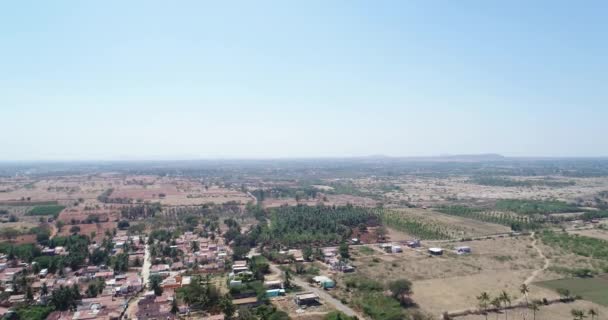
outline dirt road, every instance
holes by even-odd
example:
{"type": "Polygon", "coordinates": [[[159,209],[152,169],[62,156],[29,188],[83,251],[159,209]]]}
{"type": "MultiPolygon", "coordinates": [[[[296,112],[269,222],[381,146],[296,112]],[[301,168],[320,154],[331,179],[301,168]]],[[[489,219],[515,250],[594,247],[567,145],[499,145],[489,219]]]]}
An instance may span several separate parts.
{"type": "Polygon", "coordinates": [[[535,237],[535,233],[532,233],[531,236],[534,239],[532,243],[533,248],[538,252],[539,256],[543,259],[544,263],[542,268],[534,270],[532,274],[523,282],[527,285],[528,285],[533,282],[540,272],[545,271],[550,265],[550,261],[544,254],[541,249],[537,246],[537,241],[539,240],[535,237]]]}
{"type": "Polygon", "coordinates": [[[144,288],[138,295],[129,300],[127,308],[122,318],[123,319],[134,319],[135,317],[136,307],[145,289],[148,285],[151,264],[151,260],[149,247],[146,243],[145,248],[144,262],[143,264],[141,274],[142,281],[144,288]]]}
{"type": "MultiPolygon", "coordinates": [[[[324,301],[328,303],[334,307],[339,311],[349,316],[355,316],[361,319],[368,319],[348,306],[333,297],[324,290],[320,288],[312,286],[311,284],[296,277],[294,277],[291,281],[304,290],[308,292],[312,292],[316,294],[324,301]]],[[[274,264],[270,264],[270,268],[272,272],[281,275],[284,273],[274,264]]]]}

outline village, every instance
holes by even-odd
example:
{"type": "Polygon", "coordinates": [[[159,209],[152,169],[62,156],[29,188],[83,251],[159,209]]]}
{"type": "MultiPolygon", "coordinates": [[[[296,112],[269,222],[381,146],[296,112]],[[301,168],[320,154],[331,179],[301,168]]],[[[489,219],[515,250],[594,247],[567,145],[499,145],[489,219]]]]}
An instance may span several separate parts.
{"type": "Polygon", "coordinates": [[[250,174],[242,182],[232,179],[126,175],[102,174],[34,179],[23,177],[5,179],[0,196],[0,216],[4,217],[0,239],[0,312],[8,319],[210,319],[301,319],[305,320],[366,319],[442,319],[477,320],[481,317],[506,314],[521,318],[533,316],[529,304],[538,304],[537,316],[552,315],[565,320],[563,308],[605,310],[602,301],[577,290],[565,297],[562,287],[591,277],[596,285],[604,282],[602,253],[583,258],[571,248],[556,247],[557,241],[584,241],[585,248],[596,248],[596,242],[606,238],[606,214],[586,206],[601,205],[605,194],[594,198],[601,181],[589,178],[586,200],[579,202],[528,200],[480,200],[478,206],[464,206],[460,200],[447,207],[442,202],[402,203],[394,197],[405,189],[398,187],[371,187],[384,182],[366,182],[356,194],[336,194],[347,182],[330,180],[302,187],[297,180],[258,178],[250,174]],[[532,206],[533,214],[513,205],[532,206]],[[488,296],[491,301],[479,301],[479,296],[488,296]],[[375,192],[387,192],[381,199],[375,192]]]}

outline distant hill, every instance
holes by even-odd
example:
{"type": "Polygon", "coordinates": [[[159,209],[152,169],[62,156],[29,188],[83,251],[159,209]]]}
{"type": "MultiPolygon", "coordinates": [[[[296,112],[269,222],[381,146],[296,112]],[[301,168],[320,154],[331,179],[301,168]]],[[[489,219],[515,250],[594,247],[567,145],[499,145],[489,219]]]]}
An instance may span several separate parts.
{"type": "Polygon", "coordinates": [[[487,154],[474,154],[452,155],[442,155],[438,158],[453,161],[501,161],[506,159],[506,157],[502,155],[498,154],[489,153],[487,154]]]}

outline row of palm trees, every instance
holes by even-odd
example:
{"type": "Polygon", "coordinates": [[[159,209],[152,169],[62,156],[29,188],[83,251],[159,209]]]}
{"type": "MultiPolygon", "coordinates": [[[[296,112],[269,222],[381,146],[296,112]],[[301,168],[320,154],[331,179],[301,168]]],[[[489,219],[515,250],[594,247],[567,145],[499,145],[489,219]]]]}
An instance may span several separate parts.
{"type": "MultiPolygon", "coordinates": [[[[487,320],[488,316],[488,312],[487,311],[490,305],[497,309],[504,307],[510,306],[512,301],[510,295],[506,291],[502,291],[499,295],[493,298],[486,292],[482,292],[477,298],[479,302],[480,309],[483,310],[486,320],[487,320]]],[[[508,314],[505,308],[505,320],[509,319],[508,318],[508,314]]],[[[496,315],[496,319],[498,319],[498,312],[496,315]]]]}
{"type": "MultiPolygon", "coordinates": [[[[507,307],[511,307],[512,298],[504,289],[499,295],[493,298],[486,292],[482,292],[477,298],[480,308],[485,316],[486,320],[488,319],[488,309],[491,304],[496,310],[504,309],[505,320],[508,320],[508,311],[507,307]]],[[[542,304],[538,301],[533,301],[529,304],[528,297],[530,290],[528,285],[524,283],[519,288],[520,293],[524,295],[526,303],[526,307],[532,311],[533,315],[533,320],[536,320],[536,313],[542,304]]],[[[588,315],[594,320],[598,317],[598,310],[591,308],[586,312],[579,309],[572,309],[571,313],[575,320],[583,320],[588,315]]],[[[499,315],[497,311],[496,318],[498,320],[499,315]]],[[[525,320],[525,314],[523,319],[525,320]]]]}
{"type": "Polygon", "coordinates": [[[597,317],[599,319],[597,310],[593,308],[590,308],[587,312],[586,314],[584,310],[578,309],[572,309],[571,311],[571,315],[572,315],[574,320],[582,320],[587,317],[587,313],[591,318],[593,320],[597,317]]]}

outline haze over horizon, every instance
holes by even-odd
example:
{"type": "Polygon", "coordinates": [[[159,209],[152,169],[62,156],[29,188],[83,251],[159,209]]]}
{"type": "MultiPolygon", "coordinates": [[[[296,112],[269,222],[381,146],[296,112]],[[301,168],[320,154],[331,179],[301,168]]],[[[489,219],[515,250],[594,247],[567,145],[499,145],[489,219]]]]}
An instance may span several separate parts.
{"type": "Polygon", "coordinates": [[[3,132],[0,136],[0,161],[43,160],[131,160],[225,158],[292,158],[386,156],[426,156],[494,153],[509,156],[550,157],[608,157],[608,89],[608,52],[606,11],[608,3],[599,0],[582,3],[551,1],[491,3],[482,1],[401,2],[327,1],[288,3],[279,1],[212,3],[193,1],[164,2],[142,1],[93,3],[61,1],[47,2],[20,1],[0,3],[0,116],[3,132]]]}

